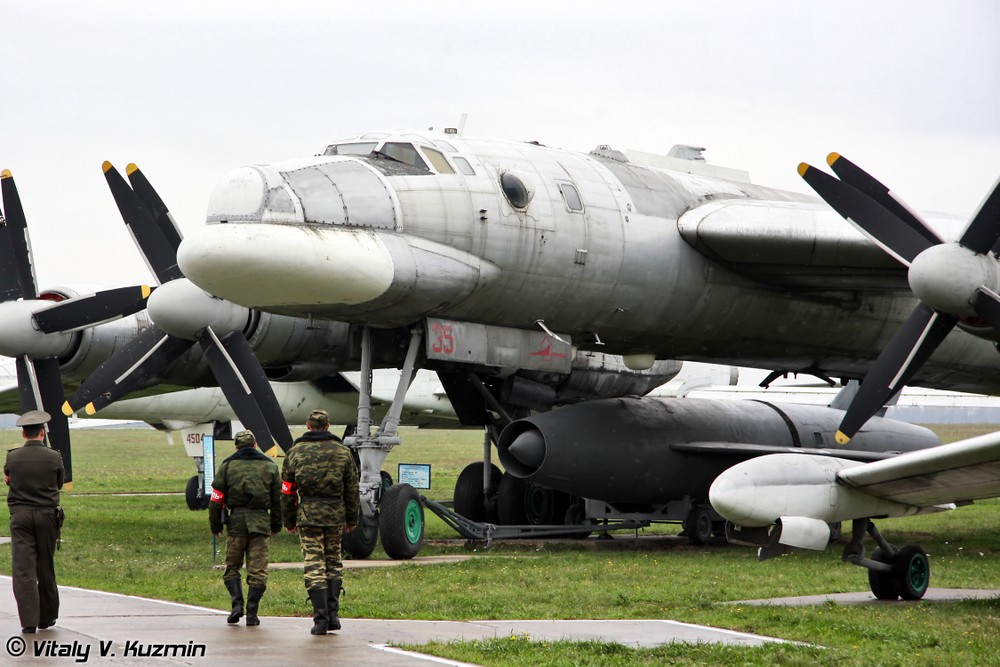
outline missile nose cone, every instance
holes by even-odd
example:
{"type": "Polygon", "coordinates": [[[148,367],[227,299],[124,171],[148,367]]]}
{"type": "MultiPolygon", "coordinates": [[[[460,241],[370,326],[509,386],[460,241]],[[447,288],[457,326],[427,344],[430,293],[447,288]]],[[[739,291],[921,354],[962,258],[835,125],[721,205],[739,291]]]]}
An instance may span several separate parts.
{"type": "Polygon", "coordinates": [[[508,447],[508,451],[511,456],[524,465],[533,468],[538,468],[544,459],[545,455],[545,441],[541,434],[536,430],[529,430],[522,433],[515,438],[508,447]]]}

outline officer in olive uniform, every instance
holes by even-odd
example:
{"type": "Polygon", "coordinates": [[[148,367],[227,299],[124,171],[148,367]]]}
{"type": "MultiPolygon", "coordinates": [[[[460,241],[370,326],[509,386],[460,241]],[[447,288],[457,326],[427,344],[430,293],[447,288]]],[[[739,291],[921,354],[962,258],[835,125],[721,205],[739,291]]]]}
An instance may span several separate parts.
{"type": "Polygon", "coordinates": [[[280,498],[281,485],[278,467],[272,460],[254,447],[256,441],[252,432],[244,429],[234,437],[236,452],[222,462],[215,476],[209,510],[209,520],[212,533],[217,537],[221,535],[224,524],[228,525],[226,544],[226,565],[223,581],[232,598],[232,610],[226,621],[235,625],[244,614],[244,601],[241,577],[241,568],[246,557],[248,593],[246,603],[246,626],[260,625],[258,614],[260,601],[266,589],[268,570],[268,538],[281,530],[280,498]]]}
{"type": "Polygon", "coordinates": [[[329,416],[324,410],[314,410],[307,419],[307,432],[294,442],[283,463],[281,508],[283,522],[288,531],[299,534],[304,563],[304,582],[313,606],[314,622],[311,634],[322,635],[341,628],[339,617],[339,600],[342,584],[341,540],[344,533],[353,530],[357,525],[360,506],[358,471],[350,449],[329,431],[329,416]]]}
{"type": "Polygon", "coordinates": [[[44,426],[52,417],[41,409],[24,413],[15,423],[22,428],[23,446],[8,451],[3,469],[5,482],[9,485],[7,500],[10,512],[10,530],[12,549],[12,577],[13,589],[23,633],[32,633],[53,626],[56,622],[59,610],[59,597],[54,568],[54,555],[62,522],[62,511],[59,505],[60,493],[64,480],[64,468],[60,453],[46,446],[44,426]]]}

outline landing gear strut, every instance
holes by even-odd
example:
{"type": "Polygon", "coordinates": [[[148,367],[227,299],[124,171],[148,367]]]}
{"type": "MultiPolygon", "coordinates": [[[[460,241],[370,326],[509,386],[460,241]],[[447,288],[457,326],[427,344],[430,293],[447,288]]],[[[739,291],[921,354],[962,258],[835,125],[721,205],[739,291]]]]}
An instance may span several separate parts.
{"type": "Polygon", "coordinates": [[[844,549],[842,560],[868,569],[870,589],[878,600],[896,600],[901,597],[905,600],[920,600],[928,589],[930,578],[930,567],[926,552],[918,545],[907,545],[900,549],[885,540],[870,519],[857,519],[852,522],[852,537],[850,543],[844,549]],[[873,551],[870,559],[865,557],[864,540],[866,534],[871,536],[878,546],[873,551]]]}
{"type": "Polygon", "coordinates": [[[358,527],[368,531],[365,543],[356,545],[362,551],[370,543],[374,549],[373,526],[377,526],[378,534],[387,553],[391,558],[408,559],[417,555],[423,540],[423,509],[414,488],[406,484],[397,484],[384,488],[382,466],[390,450],[401,442],[398,431],[405,395],[415,375],[417,355],[423,338],[423,331],[418,327],[411,330],[409,345],[395,394],[388,412],[376,432],[372,433],[371,407],[372,377],[372,342],[370,329],[365,327],[362,332],[361,355],[361,380],[356,433],[345,438],[344,443],[357,453],[360,464],[360,491],[362,516],[358,527]],[[388,512],[378,511],[384,500],[389,502],[384,507],[388,512]]]}

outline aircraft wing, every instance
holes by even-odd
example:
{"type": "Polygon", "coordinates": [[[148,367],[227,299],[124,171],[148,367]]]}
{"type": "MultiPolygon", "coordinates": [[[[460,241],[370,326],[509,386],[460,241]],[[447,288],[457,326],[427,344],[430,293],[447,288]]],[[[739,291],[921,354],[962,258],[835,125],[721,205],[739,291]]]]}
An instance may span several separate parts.
{"type": "MultiPolygon", "coordinates": [[[[727,456],[738,455],[742,458],[746,456],[760,456],[770,454],[788,454],[790,449],[786,446],[774,446],[758,444],[703,441],[699,442],[671,443],[670,448],[676,451],[709,455],[727,456]]],[[[855,461],[868,462],[881,461],[892,457],[896,454],[892,452],[875,452],[858,450],[809,448],[796,448],[795,453],[806,455],[837,457],[855,461]]]]}
{"type": "Polygon", "coordinates": [[[842,483],[871,495],[904,504],[924,506],[963,502],[1000,496],[1000,431],[956,442],[898,456],[894,458],[842,470],[837,475],[842,483]]]}

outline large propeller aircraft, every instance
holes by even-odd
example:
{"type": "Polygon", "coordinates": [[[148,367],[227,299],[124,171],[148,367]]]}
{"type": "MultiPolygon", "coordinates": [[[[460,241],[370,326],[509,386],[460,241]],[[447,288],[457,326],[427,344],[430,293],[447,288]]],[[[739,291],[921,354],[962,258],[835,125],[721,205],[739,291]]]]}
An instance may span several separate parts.
{"type": "MultiPolygon", "coordinates": [[[[394,344],[409,338],[400,392],[418,363],[438,370],[463,421],[475,422],[477,410],[454,399],[479,389],[476,370],[534,363],[533,372],[554,368],[575,348],[620,354],[632,368],[648,368],[658,359],[692,359],[851,380],[874,373],[841,422],[836,442],[827,425],[805,432],[807,444],[842,453],[847,439],[875,429],[867,420],[903,383],[985,393],[1000,390],[1000,368],[991,321],[994,259],[980,259],[997,240],[984,230],[997,205],[991,198],[956,247],[940,241],[958,236],[960,220],[938,215],[922,224],[883,187],[841,162],[837,168],[843,183],[864,195],[860,199],[837,184],[837,200],[857,223],[869,208],[888,231],[865,226],[877,243],[843,223],[825,204],[807,196],[751,184],[745,173],[709,165],[689,146],[662,156],[619,151],[603,145],[584,155],[537,144],[468,138],[449,133],[370,133],[330,144],[321,156],[236,169],[212,193],[206,227],[188,235],[177,250],[177,263],[189,280],[211,295],[254,309],[294,317],[343,321],[365,327],[360,349],[363,372],[386,344],[371,333],[395,331],[394,344]],[[917,275],[932,287],[944,278],[939,248],[953,249],[966,260],[959,287],[909,288],[917,275]],[[967,307],[941,294],[963,291],[976,297],[967,307]]],[[[654,424],[647,403],[635,410],[610,410],[585,429],[574,429],[587,413],[583,407],[545,415],[544,431],[574,433],[570,461],[605,460],[608,451],[635,465],[617,471],[616,488],[643,488],[649,452],[629,437],[628,424],[654,424]]],[[[382,499],[379,466],[399,437],[390,421],[373,433],[362,393],[358,434],[348,442],[360,453],[365,507],[388,501],[403,521],[417,516],[412,490],[390,489],[382,499]]],[[[486,403],[506,429],[498,439],[510,473],[529,481],[542,476],[553,450],[547,436],[494,408],[486,403]]],[[[571,464],[544,479],[580,493],[571,464]]],[[[476,471],[488,488],[491,473],[485,461],[476,471]]]]}
{"type": "MultiPolygon", "coordinates": [[[[262,445],[274,438],[283,449],[292,444],[287,424],[303,410],[327,405],[335,394],[361,396],[367,421],[388,411],[387,423],[398,425],[404,416],[410,424],[438,422],[424,412],[430,403],[413,414],[413,392],[395,390],[386,401],[372,385],[376,378],[371,361],[354,386],[336,371],[357,367],[357,339],[377,337],[384,348],[376,363],[381,366],[400,366],[407,346],[393,343],[396,332],[365,332],[342,322],[290,317],[252,310],[210,296],[186,280],[176,264],[176,249],[182,237],[167,208],[139,169],[129,164],[127,184],[109,162],[102,168],[123,218],[159,285],[146,311],[149,287],[124,288],[58,304],[20,297],[20,289],[11,292],[3,352],[17,354],[21,395],[31,395],[31,374],[20,370],[26,359],[51,371],[51,390],[44,404],[56,418],[51,436],[71,470],[67,417],[77,411],[106,416],[138,416],[151,423],[182,422],[203,409],[190,409],[190,401],[216,400],[184,392],[118,403],[126,394],[167,392],[181,387],[219,385],[227,400],[225,413],[256,432],[262,445]],[[73,395],[56,411],[63,384],[76,387],[73,395]],[[102,323],[127,312],[133,315],[119,322],[102,323]],[[282,385],[272,385],[267,379],[282,380],[282,385]],[[61,326],[67,333],[53,334],[61,326]]],[[[631,371],[601,353],[571,353],[549,348],[532,353],[520,349],[520,339],[499,339],[502,362],[488,390],[478,381],[477,389],[487,392],[499,411],[547,407],[569,401],[646,392],[677,374],[679,362],[659,362],[647,370],[631,371]]],[[[3,250],[19,261],[6,264],[8,271],[30,271],[31,264],[26,225],[12,177],[5,173],[4,206],[19,229],[20,247],[8,236],[0,237],[3,250]]],[[[350,535],[363,535],[362,543],[350,545],[354,555],[371,553],[378,528],[377,517],[371,517],[365,528],[350,535]]],[[[190,438],[219,425],[215,416],[211,422],[181,425],[190,438]]],[[[198,477],[188,483],[188,506],[197,507],[198,477]]],[[[46,298],[64,299],[73,292],[50,292],[46,298]]],[[[469,386],[460,379],[451,382],[465,391],[469,386]]]]}

